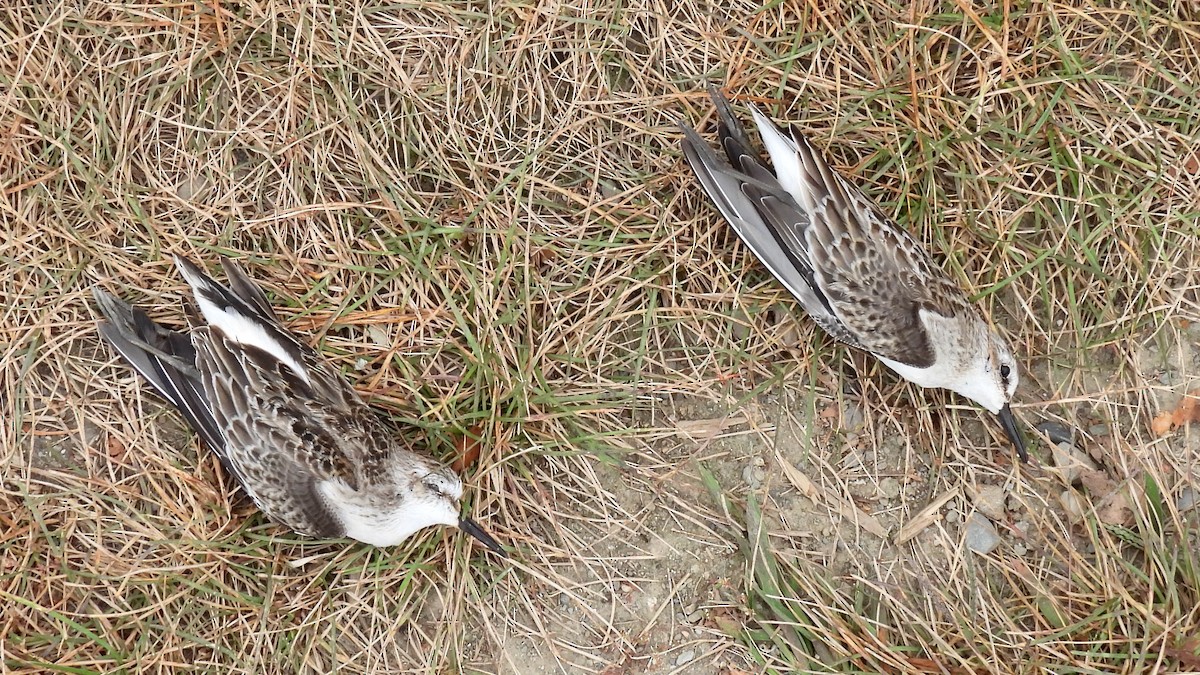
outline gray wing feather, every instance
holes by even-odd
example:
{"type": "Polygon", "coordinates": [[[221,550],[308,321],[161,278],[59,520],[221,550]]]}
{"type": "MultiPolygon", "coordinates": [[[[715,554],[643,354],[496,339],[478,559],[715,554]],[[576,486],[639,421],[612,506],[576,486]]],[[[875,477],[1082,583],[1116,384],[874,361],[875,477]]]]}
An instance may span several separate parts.
{"type": "MultiPolygon", "coordinates": [[[[784,191],[772,174],[758,163],[754,155],[740,149],[736,140],[724,144],[728,152],[733,153],[749,172],[736,170],[724,163],[693,129],[681,124],[684,135],[682,143],[684,154],[707,194],[739,236],[765,266],[797,299],[819,325],[836,338],[855,344],[853,337],[833,314],[828,302],[814,280],[814,274],[801,236],[808,224],[808,216],[796,206],[794,199],[784,191]]],[[[744,137],[743,131],[726,138],[744,137]]]]}
{"type": "Polygon", "coordinates": [[[99,332],[128,363],[151,384],[158,393],[176,408],[207,445],[225,462],[224,452],[225,444],[224,437],[212,414],[195,366],[195,350],[189,338],[184,334],[164,328],[156,323],[142,310],[126,303],[97,287],[93,291],[98,308],[105,319],[97,325],[99,332]]]}
{"type": "Polygon", "coordinates": [[[205,391],[214,403],[213,414],[229,439],[229,459],[238,469],[245,490],[268,516],[303,534],[322,537],[342,536],[343,529],[317,491],[318,482],[338,477],[353,487],[356,483],[353,464],[341,450],[342,440],[333,434],[337,428],[328,424],[328,417],[336,417],[339,411],[325,410],[303,397],[294,397],[291,382],[279,378],[278,364],[259,350],[248,350],[228,339],[216,327],[205,327],[192,331],[197,350],[197,365],[205,391]]]}
{"type": "Polygon", "coordinates": [[[961,290],[935,265],[921,246],[905,231],[884,215],[875,203],[831,167],[825,156],[794,128],[790,134],[804,172],[801,183],[805,192],[801,201],[811,206],[811,226],[806,233],[811,263],[832,306],[845,325],[859,327],[854,331],[862,347],[875,354],[915,367],[931,367],[937,356],[920,315],[924,311],[952,318],[967,305],[961,290]]]}
{"type": "Polygon", "coordinates": [[[220,261],[228,279],[231,288],[234,294],[249,306],[254,308],[263,319],[271,322],[278,323],[278,319],[260,286],[253,281],[233,259],[222,257],[220,261]]]}

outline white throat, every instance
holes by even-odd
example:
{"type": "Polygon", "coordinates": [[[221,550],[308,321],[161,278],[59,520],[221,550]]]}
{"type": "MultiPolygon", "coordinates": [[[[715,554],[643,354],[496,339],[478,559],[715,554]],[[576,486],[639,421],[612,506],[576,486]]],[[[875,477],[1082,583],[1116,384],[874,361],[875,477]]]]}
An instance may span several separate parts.
{"type": "Polygon", "coordinates": [[[433,525],[457,526],[458,516],[450,504],[433,501],[412,499],[394,503],[382,508],[371,500],[338,481],[326,481],[317,484],[318,490],[343,526],[345,536],[370,545],[381,547],[397,545],[420,530],[433,525]]]}
{"type": "Polygon", "coordinates": [[[922,310],[919,315],[934,348],[936,359],[929,368],[917,368],[879,356],[880,361],[909,381],[927,388],[942,388],[951,390],[977,403],[992,413],[998,413],[1005,404],[1005,395],[992,371],[985,333],[976,340],[977,326],[963,326],[958,319],[947,319],[922,310]]]}

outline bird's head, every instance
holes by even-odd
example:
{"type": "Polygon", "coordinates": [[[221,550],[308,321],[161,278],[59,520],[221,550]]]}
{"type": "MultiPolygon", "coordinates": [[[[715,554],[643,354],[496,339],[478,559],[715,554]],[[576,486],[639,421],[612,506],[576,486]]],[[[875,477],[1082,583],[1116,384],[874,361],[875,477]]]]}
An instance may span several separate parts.
{"type": "Polygon", "coordinates": [[[1005,433],[1016,448],[1022,460],[1027,460],[1026,445],[1011,411],[1010,405],[1019,383],[1019,375],[1017,363],[1007,342],[984,324],[982,328],[986,333],[980,349],[968,354],[962,374],[950,388],[957,393],[976,402],[997,416],[1005,433]]]}

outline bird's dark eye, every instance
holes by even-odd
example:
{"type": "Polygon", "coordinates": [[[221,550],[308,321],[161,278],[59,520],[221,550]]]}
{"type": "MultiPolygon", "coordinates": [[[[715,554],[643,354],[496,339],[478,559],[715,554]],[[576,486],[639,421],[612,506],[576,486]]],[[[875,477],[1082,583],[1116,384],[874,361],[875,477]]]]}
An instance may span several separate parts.
{"type": "Polygon", "coordinates": [[[1000,370],[1000,375],[1002,379],[1007,380],[1009,377],[1011,372],[1008,365],[1001,365],[1000,370]]]}

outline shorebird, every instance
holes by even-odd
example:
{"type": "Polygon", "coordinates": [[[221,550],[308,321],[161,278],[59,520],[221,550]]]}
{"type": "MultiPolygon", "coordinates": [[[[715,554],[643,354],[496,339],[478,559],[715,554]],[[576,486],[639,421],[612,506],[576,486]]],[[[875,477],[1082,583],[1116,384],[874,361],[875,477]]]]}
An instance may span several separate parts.
{"type": "Polygon", "coordinates": [[[257,505],[271,519],[303,535],[318,538],[348,537],[375,546],[394,546],[428,525],[456,526],[503,556],[504,548],[473,521],[459,514],[463,485],[456,473],[398,440],[379,414],[370,408],[329,363],[280,324],[261,289],[231,259],[221,259],[230,286],[220,285],[185,257],[175,257],[176,266],[188,283],[206,324],[183,334],[160,326],[145,313],[97,287],[93,292],[104,320],[99,323],[99,334],[181,414],[257,505]]]}
{"type": "Polygon", "coordinates": [[[694,129],[681,122],[683,153],[709,197],[746,245],[823,329],[847,345],[870,352],[903,378],[923,387],[949,389],[979,404],[999,417],[1001,426],[1023,461],[1027,461],[1027,449],[1010,407],[1019,379],[1017,364],[1006,341],[996,333],[964,293],[930,258],[921,245],[889,218],[862,191],[833,169],[825,158],[795,127],[786,132],[751,105],[750,109],[771,161],[769,166],[753,148],[726,98],[713,87],[709,89],[719,117],[719,139],[729,163],[722,160],[694,129]]]}

